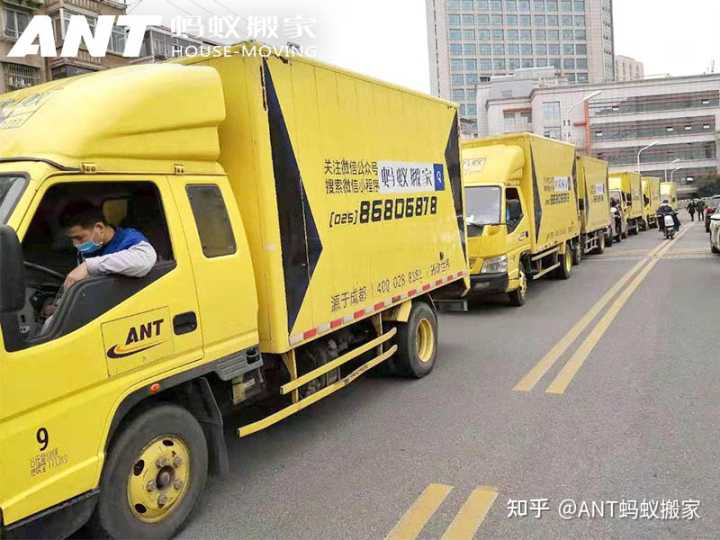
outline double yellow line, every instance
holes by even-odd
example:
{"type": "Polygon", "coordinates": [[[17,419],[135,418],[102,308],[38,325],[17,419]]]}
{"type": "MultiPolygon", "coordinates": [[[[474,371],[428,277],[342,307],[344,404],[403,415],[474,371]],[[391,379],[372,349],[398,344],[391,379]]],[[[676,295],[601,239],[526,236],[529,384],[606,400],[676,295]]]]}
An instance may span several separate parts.
{"type": "MultiPolygon", "coordinates": [[[[388,535],[385,540],[414,540],[420,533],[453,489],[453,486],[442,484],[430,484],[416,500],[388,535]]],[[[498,495],[496,488],[486,486],[481,486],[472,491],[443,535],[441,540],[471,540],[484,520],[498,495]]]]}
{"type": "Polygon", "coordinates": [[[623,307],[657,263],[677,241],[694,226],[690,225],[672,240],[663,242],[650,252],[629,271],[618,280],[590,309],[515,386],[512,390],[522,392],[530,392],[559,359],[612,300],[617,297],[610,307],[571,357],[546,390],[550,394],[563,394],[585,361],[623,307]]]}

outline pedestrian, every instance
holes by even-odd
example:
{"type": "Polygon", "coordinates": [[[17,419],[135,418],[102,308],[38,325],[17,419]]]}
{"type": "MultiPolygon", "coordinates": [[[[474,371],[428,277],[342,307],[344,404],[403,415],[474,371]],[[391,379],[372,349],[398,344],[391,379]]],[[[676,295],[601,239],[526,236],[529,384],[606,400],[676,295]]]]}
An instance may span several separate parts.
{"type": "Polygon", "coordinates": [[[704,221],[705,217],[704,215],[705,207],[705,202],[702,198],[697,201],[696,208],[698,216],[698,221],[704,221]]]}
{"type": "Polygon", "coordinates": [[[688,212],[689,212],[691,217],[691,221],[694,221],[694,217],[696,209],[695,202],[691,200],[688,204],[687,207],[688,212]]]}

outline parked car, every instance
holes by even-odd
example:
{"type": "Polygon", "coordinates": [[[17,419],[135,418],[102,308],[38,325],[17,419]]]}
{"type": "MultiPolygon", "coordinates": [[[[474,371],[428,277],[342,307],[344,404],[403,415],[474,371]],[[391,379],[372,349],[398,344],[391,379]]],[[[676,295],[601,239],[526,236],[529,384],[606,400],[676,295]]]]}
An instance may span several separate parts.
{"type": "Polygon", "coordinates": [[[714,214],[710,215],[708,219],[709,223],[710,243],[711,251],[716,254],[720,254],[720,212],[715,212],[714,214]]]}
{"type": "Polygon", "coordinates": [[[715,195],[706,199],[705,217],[704,215],[706,233],[711,233],[711,216],[714,215],[717,209],[720,204],[720,195],[715,195]]]}

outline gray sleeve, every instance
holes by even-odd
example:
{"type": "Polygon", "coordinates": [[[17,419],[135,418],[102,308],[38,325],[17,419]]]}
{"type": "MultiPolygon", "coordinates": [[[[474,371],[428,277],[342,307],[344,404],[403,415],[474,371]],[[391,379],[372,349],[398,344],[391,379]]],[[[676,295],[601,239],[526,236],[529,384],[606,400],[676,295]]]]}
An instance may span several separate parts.
{"type": "Polygon", "coordinates": [[[95,276],[111,274],[117,274],[132,277],[143,277],[148,274],[155,264],[157,260],[157,255],[155,249],[147,242],[141,242],[125,250],[112,254],[101,256],[88,258],[86,261],[88,272],[91,276],[95,276]]]}

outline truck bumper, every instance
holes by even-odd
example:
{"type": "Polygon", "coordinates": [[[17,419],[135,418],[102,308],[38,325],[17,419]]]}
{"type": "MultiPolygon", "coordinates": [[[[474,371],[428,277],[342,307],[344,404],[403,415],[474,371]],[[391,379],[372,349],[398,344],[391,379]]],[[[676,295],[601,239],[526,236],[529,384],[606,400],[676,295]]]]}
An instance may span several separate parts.
{"type": "Polygon", "coordinates": [[[492,274],[479,274],[471,275],[471,293],[474,295],[485,295],[506,293],[508,291],[509,283],[509,277],[507,273],[494,273],[492,274]]]}
{"type": "Polygon", "coordinates": [[[94,490],[68,500],[10,525],[4,525],[0,513],[0,539],[59,539],[66,538],[82,527],[89,519],[95,508],[99,491],[94,490]]]}

